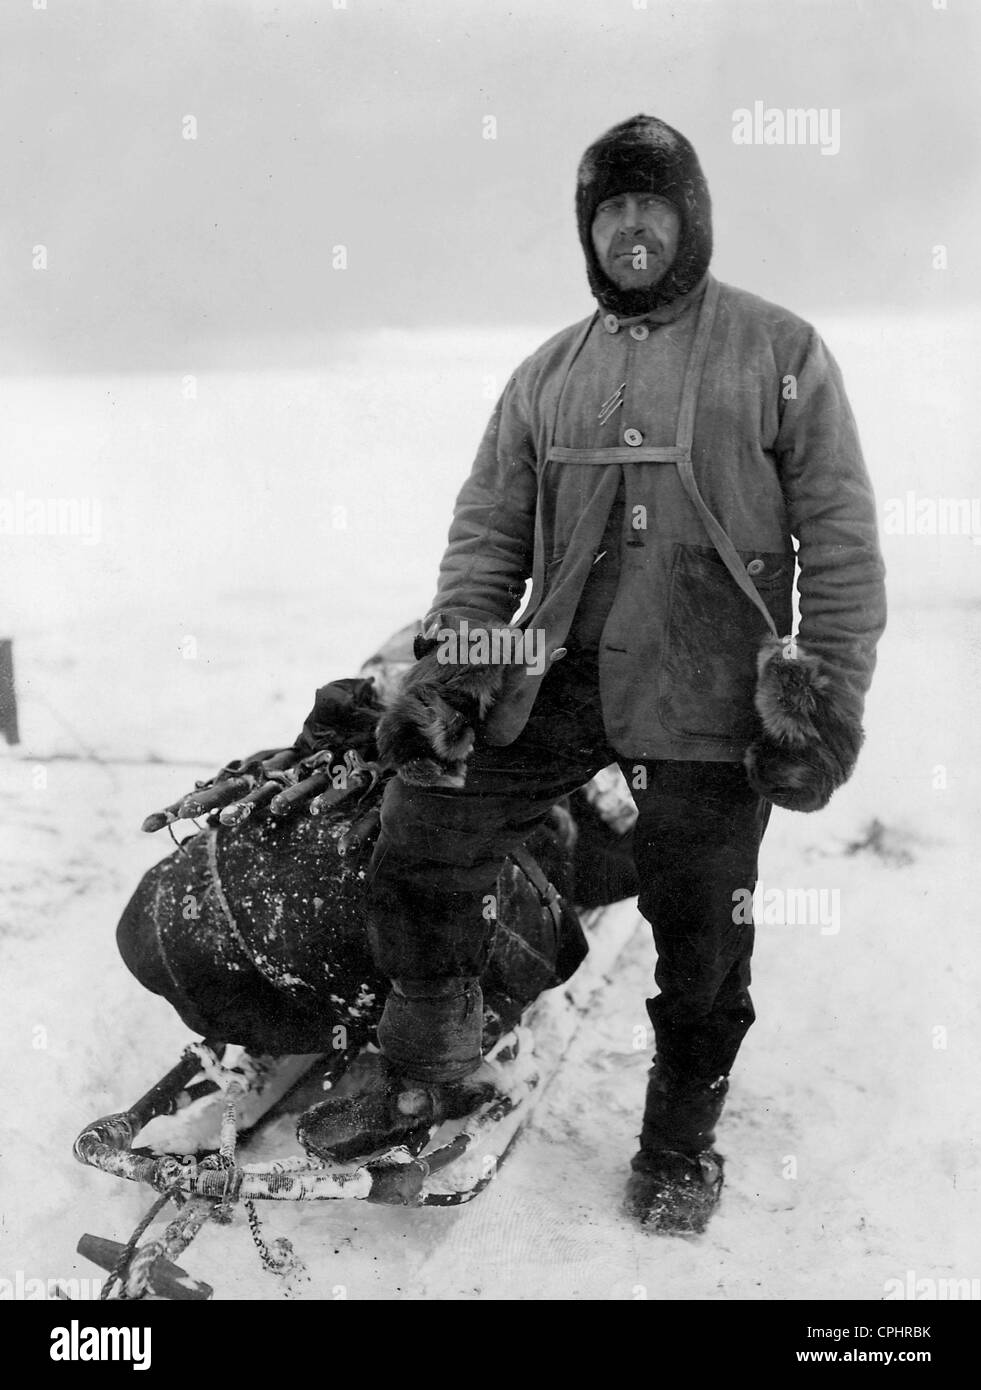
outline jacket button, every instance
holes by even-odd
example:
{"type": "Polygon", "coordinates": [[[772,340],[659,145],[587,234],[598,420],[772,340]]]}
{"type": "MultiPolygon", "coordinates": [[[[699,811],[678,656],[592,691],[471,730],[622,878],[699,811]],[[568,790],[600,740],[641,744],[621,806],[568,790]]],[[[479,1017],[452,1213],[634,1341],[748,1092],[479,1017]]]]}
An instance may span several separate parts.
{"type": "Polygon", "coordinates": [[[614,334],[619,331],[620,325],[618,317],[612,313],[606,315],[603,320],[603,325],[607,332],[614,334]]]}
{"type": "Polygon", "coordinates": [[[558,647],[550,654],[549,661],[552,662],[562,659],[567,653],[567,647],[558,647]]]}
{"type": "Polygon", "coordinates": [[[629,428],[624,431],[623,437],[624,441],[628,446],[633,447],[640,446],[643,442],[643,436],[641,432],[634,428],[629,428]]]}
{"type": "Polygon", "coordinates": [[[746,566],[747,573],[751,576],[755,576],[763,572],[765,568],[765,564],[763,560],[758,558],[753,558],[746,566]]]}
{"type": "Polygon", "coordinates": [[[643,341],[648,338],[650,330],[645,324],[638,324],[631,327],[629,331],[631,337],[638,341],[643,341]]]}

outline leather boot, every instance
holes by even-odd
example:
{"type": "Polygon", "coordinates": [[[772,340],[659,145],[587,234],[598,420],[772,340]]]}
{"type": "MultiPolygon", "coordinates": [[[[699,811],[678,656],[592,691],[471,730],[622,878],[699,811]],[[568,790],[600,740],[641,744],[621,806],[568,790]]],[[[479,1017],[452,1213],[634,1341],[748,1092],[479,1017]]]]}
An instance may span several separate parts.
{"type": "Polygon", "coordinates": [[[696,1235],[702,1233],[719,1203],[723,1181],[724,1157],[713,1150],[706,1150],[694,1156],[666,1150],[651,1153],[641,1150],[631,1161],[632,1172],[626,1186],[624,1207],[627,1215],[641,1224],[646,1230],[668,1235],[696,1235]]]}
{"type": "Polygon", "coordinates": [[[681,1080],[656,1061],[649,1076],[639,1152],[633,1157],[625,1197],[625,1211],[649,1230],[667,1234],[685,1235],[702,1233],[719,1202],[723,1183],[723,1157],[714,1151],[715,1129],[727,1096],[728,1079],[722,1076],[711,1082],[694,1083],[681,1080]]]}
{"type": "Polygon", "coordinates": [[[482,992],[478,981],[470,976],[427,981],[396,980],[387,1000],[377,1031],[381,1051],[362,1072],[361,1083],[354,1094],[333,1096],[307,1110],[299,1121],[297,1135],[304,1149],[319,1158],[346,1161],[362,1157],[394,1145],[410,1145],[414,1139],[424,1139],[435,1124],[469,1114],[496,1094],[492,1082],[469,1079],[482,1063],[482,992]]]}

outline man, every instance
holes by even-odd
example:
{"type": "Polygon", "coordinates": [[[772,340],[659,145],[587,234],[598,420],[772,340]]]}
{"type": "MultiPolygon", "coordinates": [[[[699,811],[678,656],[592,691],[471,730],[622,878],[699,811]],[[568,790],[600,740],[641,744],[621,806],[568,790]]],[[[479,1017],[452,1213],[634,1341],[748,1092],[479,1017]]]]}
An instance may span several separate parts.
{"type": "Polygon", "coordinates": [[[627,1198],[628,1211],[655,1230],[700,1231],[719,1198],[723,1160],[712,1148],[733,1062],[754,1014],[748,990],[754,928],[740,909],[756,883],[758,850],[773,803],[801,810],[819,809],[852,771],[862,736],[860,718],[886,613],[874,501],[838,368],[813,328],[789,312],[713,279],[710,197],[695,152],[682,134],[642,114],[614,127],[585,152],[579,171],[575,211],[597,313],[550,339],[517,370],[498,403],[456,508],[419,659],[381,723],[378,746],[399,775],[388,786],[370,877],[373,950],[393,984],[378,1031],[384,1065],[378,1091],[355,1104],[329,1101],[307,1116],[305,1143],[320,1153],[352,1153],[467,1109],[481,1062],[480,973],[492,928],[487,908],[502,861],[561,797],[613,761],[619,762],[639,808],[635,839],[641,910],[654,929],[659,994],[647,1003],[657,1046],[627,1198]],[[795,559],[799,561],[800,632],[791,638],[795,559]],[[529,607],[516,626],[512,621],[529,575],[534,580],[529,607]]]}

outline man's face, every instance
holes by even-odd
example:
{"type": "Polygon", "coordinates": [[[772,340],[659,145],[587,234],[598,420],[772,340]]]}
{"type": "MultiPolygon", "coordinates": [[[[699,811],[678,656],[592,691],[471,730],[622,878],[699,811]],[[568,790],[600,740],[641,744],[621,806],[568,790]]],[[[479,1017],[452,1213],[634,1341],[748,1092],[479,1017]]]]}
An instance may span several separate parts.
{"type": "Polygon", "coordinates": [[[641,191],[628,191],[606,199],[597,207],[591,229],[592,241],[601,268],[617,287],[624,290],[646,288],[656,285],[668,271],[676,255],[682,220],[674,204],[661,196],[641,191]]]}

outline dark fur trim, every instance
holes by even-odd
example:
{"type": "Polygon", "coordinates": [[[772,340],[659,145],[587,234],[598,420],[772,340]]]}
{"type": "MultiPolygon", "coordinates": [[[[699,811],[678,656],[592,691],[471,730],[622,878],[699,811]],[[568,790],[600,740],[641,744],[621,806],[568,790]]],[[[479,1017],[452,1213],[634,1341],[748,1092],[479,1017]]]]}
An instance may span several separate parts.
{"type": "Polygon", "coordinates": [[[504,674],[502,666],[458,665],[440,663],[432,650],[409,670],[378,723],[376,739],[383,765],[396,768],[404,781],[418,786],[464,786],[466,774],[466,761],[474,745],[475,729],[503,688],[504,674]]]}
{"type": "Polygon", "coordinates": [[[585,255],[590,288],[602,307],[622,317],[641,315],[661,307],[692,291],[704,276],[712,256],[712,223],[709,191],[694,148],[682,134],[655,117],[640,114],[610,129],[587,149],[579,165],[576,199],[576,214],[580,241],[585,255]],[[656,286],[623,291],[608,278],[598,263],[590,231],[597,206],[606,198],[632,190],[647,190],[666,198],[677,207],[682,223],[677,252],[673,263],[656,286]]]}
{"type": "Polygon", "coordinates": [[[795,658],[783,656],[784,640],[770,637],[762,645],[758,661],[758,678],[755,703],[763,728],[763,734],[747,750],[744,760],[750,783],[759,794],[787,809],[807,812],[822,809],[853,772],[864,735],[860,724],[837,707],[831,682],[823,672],[820,659],[798,647],[795,658]]]}

